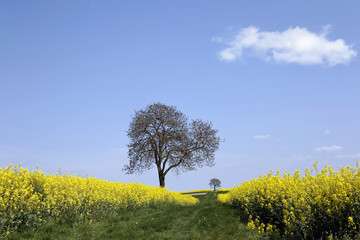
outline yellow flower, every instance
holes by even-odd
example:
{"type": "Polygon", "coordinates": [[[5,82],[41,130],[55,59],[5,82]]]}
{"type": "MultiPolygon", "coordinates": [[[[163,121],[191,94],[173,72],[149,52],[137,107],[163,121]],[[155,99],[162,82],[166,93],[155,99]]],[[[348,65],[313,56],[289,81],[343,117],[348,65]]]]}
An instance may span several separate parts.
{"type": "Polygon", "coordinates": [[[145,207],[153,205],[165,204],[170,203],[184,205],[189,205],[196,204],[199,200],[193,197],[170,191],[164,188],[156,187],[152,187],[137,183],[127,183],[111,182],[89,177],[78,177],[66,174],[62,175],[46,175],[39,170],[31,171],[22,168],[18,165],[10,166],[4,168],[0,168],[0,218],[10,219],[16,219],[25,214],[35,214],[40,223],[50,217],[58,218],[68,214],[77,215],[82,219],[88,219],[91,224],[94,217],[93,212],[100,212],[104,210],[111,209],[117,210],[122,208],[137,207],[145,207]]]}
{"type": "Polygon", "coordinates": [[[357,224],[352,217],[347,216],[350,206],[353,212],[358,212],[360,203],[360,166],[352,167],[343,167],[338,171],[333,170],[330,165],[319,171],[317,170],[318,162],[315,162],[312,170],[306,169],[303,177],[298,170],[292,175],[286,170],[281,178],[279,172],[274,177],[272,171],[267,175],[260,175],[259,178],[244,182],[227,193],[222,195],[218,195],[218,200],[242,209],[247,215],[258,216],[255,221],[249,217],[248,226],[263,232],[264,228],[261,224],[266,224],[260,219],[267,219],[265,231],[271,231],[277,227],[282,227],[286,235],[298,234],[298,226],[307,226],[311,229],[317,228],[317,225],[310,226],[308,225],[316,222],[314,214],[314,210],[329,217],[333,217],[332,221],[343,221],[344,218],[348,220],[348,228],[343,231],[351,231],[357,229],[357,224]],[[262,214],[270,214],[279,220],[269,219],[269,215],[262,214]]]}

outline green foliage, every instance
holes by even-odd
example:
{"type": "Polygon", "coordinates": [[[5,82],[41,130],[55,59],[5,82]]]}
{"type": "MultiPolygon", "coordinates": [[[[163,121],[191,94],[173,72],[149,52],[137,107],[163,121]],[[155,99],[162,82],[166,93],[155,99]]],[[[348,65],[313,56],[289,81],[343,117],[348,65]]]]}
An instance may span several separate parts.
{"type": "MultiPolygon", "coordinates": [[[[246,212],[248,219],[248,226],[261,232],[266,232],[277,231],[287,239],[342,239],[346,237],[355,239],[359,236],[360,224],[360,168],[356,167],[352,168],[348,166],[342,168],[338,171],[334,171],[330,166],[326,168],[314,175],[308,168],[302,178],[298,170],[292,175],[286,171],[283,177],[279,176],[280,171],[274,176],[270,173],[253,180],[245,182],[231,191],[227,194],[218,194],[218,200],[231,206],[237,209],[241,212],[246,212]]],[[[316,170],[316,163],[314,167],[316,170]]]]}
{"type": "Polygon", "coordinates": [[[43,239],[60,240],[71,239],[82,240],[101,239],[105,240],[110,239],[176,239],[255,239],[273,239],[268,235],[262,235],[255,231],[247,228],[246,224],[241,222],[234,209],[229,208],[216,201],[217,193],[210,193],[199,197],[201,203],[191,206],[167,205],[159,207],[151,207],[135,209],[130,211],[122,210],[108,215],[92,223],[87,222],[83,222],[75,226],[72,226],[66,222],[50,221],[41,226],[36,232],[28,231],[11,234],[8,239],[10,240],[21,239],[43,239]]]}
{"type": "Polygon", "coordinates": [[[0,237],[5,237],[11,233],[27,230],[35,230],[43,223],[49,220],[55,220],[63,221],[73,226],[82,222],[88,222],[96,221],[102,216],[120,209],[131,209],[145,207],[158,207],[162,205],[173,204],[196,204],[198,200],[190,196],[181,195],[180,193],[172,192],[164,188],[157,188],[135,183],[127,183],[111,182],[89,177],[86,178],[69,175],[46,175],[38,170],[34,171],[30,171],[17,165],[0,168],[0,237]]]}

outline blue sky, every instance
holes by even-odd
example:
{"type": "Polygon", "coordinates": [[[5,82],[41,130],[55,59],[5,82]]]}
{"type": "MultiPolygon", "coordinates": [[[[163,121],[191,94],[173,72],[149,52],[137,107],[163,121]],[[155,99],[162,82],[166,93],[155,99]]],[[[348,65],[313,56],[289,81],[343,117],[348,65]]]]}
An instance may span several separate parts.
{"type": "Polygon", "coordinates": [[[223,187],[230,187],[268,172],[271,168],[275,170],[303,170],[317,160],[322,167],[326,162],[336,168],[348,165],[354,166],[360,158],[360,72],[359,59],[360,31],[357,26],[360,21],[358,1],[263,1],[80,1],[18,1],[2,0],[0,4],[0,166],[21,162],[24,167],[38,168],[47,173],[54,173],[60,168],[72,174],[93,176],[114,181],[129,182],[137,181],[149,185],[157,185],[158,181],[155,168],[141,175],[127,175],[121,170],[127,162],[127,145],[129,141],[126,134],[133,113],[156,101],[175,106],[190,118],[213,122],[214,128],[219,129],[219,136],[224,140],[216,154],[216,166],[203,168],[177,176],[167,175],[166,184],[170,190],[179,191],[208,188],[209,179],[220,178],[223,187]]]}

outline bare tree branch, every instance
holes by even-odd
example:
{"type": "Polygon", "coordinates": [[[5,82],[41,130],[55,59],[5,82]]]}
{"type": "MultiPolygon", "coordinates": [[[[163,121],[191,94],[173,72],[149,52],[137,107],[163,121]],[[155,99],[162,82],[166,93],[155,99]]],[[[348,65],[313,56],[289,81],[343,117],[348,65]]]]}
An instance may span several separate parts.
{"type": "Polygon", "coordinates": [[[213,188],[213,191],[217,190],[216,189],[221,187],[221,182],[220,180],[216,178],[212,178],[210,181],[209,186],[213,188]]]}
{"type": "Polygon", "coordinates": [[[136,111],[133,117],[127,134],[130,139],[128,155],[129,159],[129,164],[124,166],[124,171],[129,174],[136,173],[140,173],[151,168],[155,164],[158,170],[160,186],[165,186],[165,177],[168,172],[174,170],[176,174],[182,171],[187,171],[194,170],[199,167],[208,166],[214,166],[215,152],[219,148],[220,139],[217,135],[218,130],[212,129],[212,123],[199,120],[188,121],[187,117],[173,106],[168,106],[160,103],[149,105],[143,110],[136,111]]]}

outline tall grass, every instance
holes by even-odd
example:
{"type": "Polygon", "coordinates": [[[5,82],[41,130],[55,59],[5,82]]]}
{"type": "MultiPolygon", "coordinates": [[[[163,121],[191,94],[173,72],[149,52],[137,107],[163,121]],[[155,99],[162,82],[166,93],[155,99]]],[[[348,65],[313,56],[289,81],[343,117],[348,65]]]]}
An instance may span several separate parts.
{"type": "Polygon", "coordinates": [[[96,240],[100,239],[104,240],[117,239],[146,240],[151,239],[156,240],[169,239],[173,240],[182,239],[200,240],[205,239],[248,239],[252,240],[269,239],[269,236],[263,236],[256,231],[248,228],[245,223],[241,222],[237,212],[216,201],[217,193],[210,192],[208,194],[196,197],[200,200],[199,204],[186,206],[176,205],[165,205],[157,207],[138,208],[130,211],[120,210],[119,214],[106,216],[91,223],[82,222],[74,226],[69,226],[66,222],[50,221],[41,226],[36,232],[30,231],[11,234],[9,240],[25,239],[33,240],[37,239],[66,240],[72,239],[81,240],[96,240]]]}

